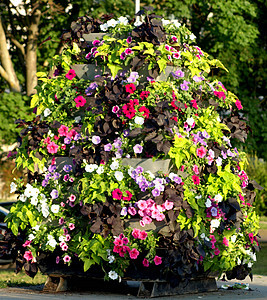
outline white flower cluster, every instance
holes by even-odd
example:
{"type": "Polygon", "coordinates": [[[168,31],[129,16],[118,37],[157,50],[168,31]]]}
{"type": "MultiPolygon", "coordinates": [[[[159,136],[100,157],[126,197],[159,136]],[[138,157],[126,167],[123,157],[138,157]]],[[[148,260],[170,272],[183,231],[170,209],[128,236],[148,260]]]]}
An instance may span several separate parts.
{"type": "Polygon", "coordinates": [[[85,167],[85,171],[91,173],[95,171],[96,171],[96,173],[100,175],[101,174],[104,172],[104,166],[102,165],[98,166],[97,164],[87,164],[85,167]]]}
{"type": "Polygon", "coordinates": [[[172,25],[176,27],[177,28],[178,28],[182,25],[181,24],[178,20],[174,19],[176,20],[170,20],[162,19],[162,22],[163,26],[172,25]]]}
{"type": "Polygon", "coordinates": [[[109,20],[105,23],[100,25],[100,26],[101,31],[105,31],[104,32],[108,30],[110,26],[111,27],[114,28],[118,25],[127,25],[128,23],[128,19],[125,17],[122,16],[118,18],[118,20],[113,19],[109,20]]]}
{"type": "Polygon", "coordinates": [[[51,235],[50,234],[47,236],[48,242],[47,240],[47,245],[52,246],[50,247],[55,248],[57,246],[57,242],[55,238],[51,235]]]}

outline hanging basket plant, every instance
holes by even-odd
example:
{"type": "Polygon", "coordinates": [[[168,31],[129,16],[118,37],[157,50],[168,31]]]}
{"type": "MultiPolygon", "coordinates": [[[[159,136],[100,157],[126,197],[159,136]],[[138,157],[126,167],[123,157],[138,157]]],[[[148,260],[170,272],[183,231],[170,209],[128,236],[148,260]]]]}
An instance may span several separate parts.
{"type": "Polygon", "coordinates": [[[175,286],[180,281],[212,272],[226,273],[229,278],[243,279],[249,274],[256,258],[255,253],[258,249],[258,218],[252,205],[257,184],[249,179],[243,169],[246,162],[245,155],[235,147],[235,139],[245,142],[247,134],[247,127],[239,111],[242,107],[241,101],[220,82],[208,77],[212,68],[225,68],[220,61],[211,58],[195,44],[195,36],[177,21],[167,21],[152,13],[144,16],[140,24],[132,24],[124,17],[104,23],[86,18],[80,18],[70,33],[65,33],[65,39],[72,39],[75,32],[76,41],[66,48],[63,54],[54,58],[56,70],[52,79],[44,73],[38,73],[39,83],[36,94],[32,99],[32,107],[37,107],[37,117],[31,122],[18,121],[22,129],[23,141],[17,156],[16,164],[29,169],[29,181],[26,186],[18,178],[11,186],[12,192],[18,193],[18,201],[12,208],[7,218],[7,222],[14,235],[8,238],[20,240],[19,262],[32,277],[36,272],[36,261],[45,260],[54,265],[71,268],[72,263],[79,261],[85,272],[98,265],[103,271],[106,279],[120,279],[131,270],[140,270],[140,275],[152,270],[156,277],[170,281],[175,286]],[[83,36],[96,28],[110,34],[87,43],[83,36]],[[77,76],[80,65],[88,71],[88,64],[98,69],[96,73],[89,71],[89,76],[77,76]],[[58,157],[67,157],[72,160],[59,169],[58,157]],[[145,167],[128,161],[132,159],[149,160],[145,167]],[[167,168],[155,167],[156,160],[165,161],[167,168]],[[173,69],[165,75],[167,66],[173,69]],[[40,172],[35,172],[37,164],[40,172]]]}

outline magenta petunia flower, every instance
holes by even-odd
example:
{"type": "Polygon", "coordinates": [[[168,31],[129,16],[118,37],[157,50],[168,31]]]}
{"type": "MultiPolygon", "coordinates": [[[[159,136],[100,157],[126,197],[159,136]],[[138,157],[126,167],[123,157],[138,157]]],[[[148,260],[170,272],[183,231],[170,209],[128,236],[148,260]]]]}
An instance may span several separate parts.
{"type": "Polygon", "coordinates": [[[129,251],[129,255],[131,259],[137,259],[138,255],[139,255],[139,251],[135,248],[133,248],[133,249],[129,251]]]}
{"type": "Polygon", "coordinates": [[[131,84],[128,84],[125,86],[126,90],[126,92],[131,94],[135,92],[136,88],[136,87],[133,83],[129,83],[131,84]]]}
{"type": "Polygon", "coordinates": [[[147,236],[147,232],[145,231],[141,231],[139,237],[139,239],[144,240],[145,240],[147,236]]]}
{"type": "Polygon", "coordinates": [[[143,262],[142,262],[144,267],[149,267],[149,261],[145,258],[144,258],[143,262]]]}
{"type": "Polygon", "coordinates": [[[227,247],[229,247],[229,241],[225,236],[223,239],[223,244],[227,247]]]}
{"type": "Polygon", "coordinates": [[[127,196],[125,196],[124,195],[123,200],[128,201],[130,201],[133,195],[127,190],[126,192],[127,196]]]}
{"type": "Polygon", "coordinates": [[[200,180],[198,176],[194,175],[192,177],[193,182],[195,185],[199,185],[200,184],[200,180]]]}
{"type": "Polygon", "coordinates": [[[114,199],[121,200],[123,196],[123,194],[120,189],[116,189],[112,191],[112,196],[114,199]]]}
{"type": "Polygon", "coordinates": [[[136,228],[134,228],[132,232],[132,236],[137,239],[139,238],[141,230],[136,228]]]}
{"type": "Polygon", "coordinates": [[[56,264],[59,264],[60,260],[60,257],[58,255],[56,258],[56,264]]]}
{"type": "Polygon", "coordinates": [[[235,104],[238,109],[239,110],[243,109],[243,107],[240,100],[237,99],[235,103],[235,104]]]}
{"type": "Polygon", "coordinates": [[[67,79],[72,80],[76,75],[75,70],[71,69],[70,69],[66,75],[65,75],[67,79]]]}
{"type": "Polygon", "coordinates": [[[82,96],[81,95],[77,96],[74,100],[75,104],[76,102],[76,106],[77,108],[79,107],[83,107],[86,103],[86,99],[82,96]]]}
{"type": "Polygon", "coordinates": [[[160,265],[162,262],[162,258],[156,255],[154,259],[155,266],[156,265],[160,265]]]}
{"type": "Polygon", "coordinates": [[[214,253],[214,255],[219,255],[220,254],[220,250],[217,248],[215,248],[214,253]]]}
{"type": "Polygon", "coordinates": [[[25,247],[30,246],[31,242],[32,241],[26,240],[24,244],[21,246],[25,247]]]}
{"type": "Polygon", "coordinates": [[[133,216],[136,215],[137,212],[135,208],[133,207],[129,207],[128,209],[128,213],[133,216]]]}

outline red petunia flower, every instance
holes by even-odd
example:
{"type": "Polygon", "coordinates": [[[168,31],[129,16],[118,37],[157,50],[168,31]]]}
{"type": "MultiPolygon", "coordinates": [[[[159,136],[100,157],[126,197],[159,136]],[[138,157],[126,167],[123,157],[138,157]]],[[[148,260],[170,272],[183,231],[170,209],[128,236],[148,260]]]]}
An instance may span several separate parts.
{"type": "Polygon", "coordinates": [[[135,89],[136,91],[136,87],[133,83],[129,83],[131,84],[128,84],[125,86],[126,90],[126,92],[131,94],[134,93],[135,89]]]}
{"type": "Polygon", "coordinates": [[[143,112],[143,116],[146,118],[149,118],[149,113],[150,113],[149,109],[144,106],[142,106],[139,108],[139,112],[143,112]]]}
{"type": "Polygon", "coordinates": [[[123,196],[123,194],[120,189],[116,189],[112,191],[112,196],[114,199],[121,200],[123,196]]]}
{"type": "Polygon", "coordinates": [[[79,107],[83,107],[86,103],[86,99],[82,96],[80,95],[74,99],[74,100],[76,104],[77,109],[79,107]]]}
{"type": "Polygon", "coordinates": [[[195,185],[199,185],[200,181],[199,177],[195,175],[194,176],[193,174],[192,179],[195,185]]]}

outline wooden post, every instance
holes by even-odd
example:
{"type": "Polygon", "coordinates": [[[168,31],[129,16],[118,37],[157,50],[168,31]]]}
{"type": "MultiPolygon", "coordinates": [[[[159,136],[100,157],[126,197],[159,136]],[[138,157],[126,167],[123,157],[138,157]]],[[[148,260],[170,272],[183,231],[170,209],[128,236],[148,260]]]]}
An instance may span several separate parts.
{"type": "MultiPolygon", "coordinates": [[[[135,14],[139,12],[140,10],[140,0],[135,0],[135,14]]],[[[136,16],[136,21],[139,22],[140,20],[140,16],[136,16]]]]}

